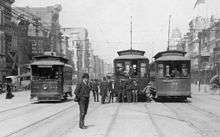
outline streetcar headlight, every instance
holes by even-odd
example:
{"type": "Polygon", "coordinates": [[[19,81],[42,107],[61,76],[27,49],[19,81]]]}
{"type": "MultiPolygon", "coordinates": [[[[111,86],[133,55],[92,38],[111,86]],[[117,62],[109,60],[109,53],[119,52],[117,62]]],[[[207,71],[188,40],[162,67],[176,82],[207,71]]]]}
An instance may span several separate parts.
{"type": "Polygon", "coordinates": [[[48,85],[47,84],[43,84],[42,88],[44,89],[42,90],[47,90],[48,89],[48,85]]]}

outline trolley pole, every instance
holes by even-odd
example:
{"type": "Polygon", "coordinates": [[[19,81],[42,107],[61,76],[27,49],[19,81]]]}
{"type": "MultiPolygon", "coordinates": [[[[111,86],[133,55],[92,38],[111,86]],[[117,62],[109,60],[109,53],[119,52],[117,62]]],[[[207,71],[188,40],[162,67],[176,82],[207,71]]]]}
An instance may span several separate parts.
{"type": "Polygon", "coordinates": [[[132,32],[133,34],[132,29],[132,17],[131,15],[130,28],[130,48],[132,51],[132,32]]]}
{"type": "Polygon", "coordinates": [[[170,30],[171,18],[173,16],[169,15],[169,19],[168,30],[168,43],[167,50],[169,50],[170,46],[169,48],[170,44],[170,30]]]}

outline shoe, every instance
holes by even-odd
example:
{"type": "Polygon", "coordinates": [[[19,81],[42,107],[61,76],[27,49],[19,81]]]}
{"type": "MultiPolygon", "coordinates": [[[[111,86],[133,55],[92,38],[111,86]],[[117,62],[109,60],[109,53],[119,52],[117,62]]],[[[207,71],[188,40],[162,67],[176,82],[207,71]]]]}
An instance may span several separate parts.
{"type": "Polygon", "coordinates": [[[80,126],[81,129],[87,129],[89,127],[82,125],[84,126],[80,126]]]}

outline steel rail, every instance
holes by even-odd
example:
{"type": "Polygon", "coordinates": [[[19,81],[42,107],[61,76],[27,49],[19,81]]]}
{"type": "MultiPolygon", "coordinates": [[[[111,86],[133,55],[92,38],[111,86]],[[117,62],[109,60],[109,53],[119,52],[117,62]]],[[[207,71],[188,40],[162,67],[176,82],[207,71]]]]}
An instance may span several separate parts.
{"type": "Polygon", "coordinates": [[[162,104],[166,107],[172,112],[176,115],[177,119],[178,119],[183,122],[184,122],[189,126],[194,129],[197,133],[203,137],[208,137],[207,133],[206,133],[202,130],[197,127],[196,125],[191,122],[186,120],[182,117],[181,117],[177,111],[166,104],[164,103],[160,103],[162,104]]]}
{"type": "Polygon", "coordinates": [[[162,132],[160,128],[156,122],[153,117],[153,115],[149,110],[147,103],[145,103],[144,106],[147,112],[146,112],[148,115],[153,125],[154,126],[157,133],[159,137],[166,137],[164,133],[162,132]]]}

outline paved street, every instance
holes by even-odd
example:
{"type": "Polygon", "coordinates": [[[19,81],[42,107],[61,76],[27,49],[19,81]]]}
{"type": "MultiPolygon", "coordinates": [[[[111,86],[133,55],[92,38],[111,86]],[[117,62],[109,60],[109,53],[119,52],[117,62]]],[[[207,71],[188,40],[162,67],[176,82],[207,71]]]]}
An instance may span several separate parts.
{"type": "Polygon", "coordinates": [[[215,91],[205,90],[204,85],[199,92],[197,86],[192,86],[193,92],[193,97],[186,102],[174,102],[174,101],[142,103],[127,103],[121,104],[117,103],[101,105],[100,103],[94,102],[91,100],[89,108],[89,112],[86,118],[86,124],[88,125],[88,129],[84,130],[78,128],[78,105],[70,99],[68,101],[60,103],[30,103],[28,100],[29,91],[15,93],[15,97],[10,100],[5,100],[3,95],[1,95],[0,126],[0,136],[3,137],[9,136],[14,137],[126,137],[202,137],[220,137],[220,90],[215,91]]]}

